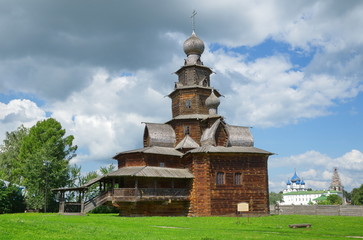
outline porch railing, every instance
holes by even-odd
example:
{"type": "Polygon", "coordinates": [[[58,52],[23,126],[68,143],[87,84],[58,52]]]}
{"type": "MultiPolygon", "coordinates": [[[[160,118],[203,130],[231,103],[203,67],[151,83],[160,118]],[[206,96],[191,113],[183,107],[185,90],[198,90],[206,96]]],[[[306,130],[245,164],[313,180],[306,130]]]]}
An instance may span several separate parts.
{"type": "Polygon", "coordinates": [[[189,189],[179,188],[115,188],[113,191],[113,196],[116,197],[187,197],[189,194],[189,189]]]}

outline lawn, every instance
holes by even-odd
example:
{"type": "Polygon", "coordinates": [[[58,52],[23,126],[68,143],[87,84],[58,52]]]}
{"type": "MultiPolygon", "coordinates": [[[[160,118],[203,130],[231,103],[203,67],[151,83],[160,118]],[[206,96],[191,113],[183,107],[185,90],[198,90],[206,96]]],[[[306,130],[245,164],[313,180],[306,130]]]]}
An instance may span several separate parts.
{"type": "Polygon", "coordinates": [[[25,214],[10,214],[0,215],[0,240],[12,239],[16,240],[27,239],[78,239],[121,239],[125,240],[148,239],[158,239],[162,240],[185,239],[211,240],[224,239],[268,239],[272,240],[281,239],[297,240],[302,239],[352,239],[363,238],[363,217],[323,216],[275,216],[247,218],[223,217],[143,217],[127,218],[109,214],[104,215],[96,214],[91,214],[87,216],[64,216],[56,214],[44,214],[29,213],[25,214]],[[308,229],[291,229],[288,224],[309,223],[313,226],[308,229]]]}

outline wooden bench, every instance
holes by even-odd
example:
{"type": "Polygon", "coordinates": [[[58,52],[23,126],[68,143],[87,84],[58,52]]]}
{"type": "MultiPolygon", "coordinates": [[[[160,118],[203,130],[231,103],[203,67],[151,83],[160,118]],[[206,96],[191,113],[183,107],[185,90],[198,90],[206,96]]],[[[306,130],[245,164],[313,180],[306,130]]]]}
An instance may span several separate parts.
{"type": "Polygon", "coordinates": [[[311,224],[290,224],[289,227],[292,228],[310,228],[311,226],[311,224]]]}

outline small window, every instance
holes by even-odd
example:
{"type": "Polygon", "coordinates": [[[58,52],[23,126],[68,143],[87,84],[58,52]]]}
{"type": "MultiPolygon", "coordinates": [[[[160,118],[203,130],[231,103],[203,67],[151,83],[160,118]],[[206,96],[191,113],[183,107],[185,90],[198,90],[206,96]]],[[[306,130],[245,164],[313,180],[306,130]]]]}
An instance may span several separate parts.
{"type": "Polygon", "coordinates": [[[241,185],[242,183],[242,174],[238,172],[236,174],[235,172],[234,179],[234,184],[237,185],[241,185]]]}
{"type": "Polygon", "coordinates": [[[219,185],[225,184],[225,177],[223,172],[218,172],[216,178],[216,184],[219,185]]]}
{"type": "Polygon", "coordinates": [[[165,167],[165,163],[164,162],[160,162],[159,165],[161,167],[165,167]]]}
{"type": "Polygon", "coordinates": [[[184,135],[189,135],[190,133],[190,127],[189,126],[185,126],[184,129],[184,135]]]}
{"type": "Polygon", "coordinates": [[[185,102],[185,106],[187,109],[191,109],[191,100],[186,100],[185,102]]]}

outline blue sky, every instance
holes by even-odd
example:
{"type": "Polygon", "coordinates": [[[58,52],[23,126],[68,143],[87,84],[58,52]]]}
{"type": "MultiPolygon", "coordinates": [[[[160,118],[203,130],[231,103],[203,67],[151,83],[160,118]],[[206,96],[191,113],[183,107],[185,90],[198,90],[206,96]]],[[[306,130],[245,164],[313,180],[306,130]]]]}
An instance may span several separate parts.
{"type": "Polygon", "coordinates": [[[142,147],[143,122],[166,122],[171,118],[170,99],[164,97],[171,92],[177,77],[173,73],[184,63],[183,42],[191,33],[191,13],[196,8],[196,33],[205,42],[206,48],[201,60],[216,73],[212,75],[211,84],[223,94],[219,111],[229,124],[251,126],[257,147],[276,153],[269,161],[269,179],[271,192],[284,190],[286,180],[292,176],[295,167],[299,176],[313,189],[325,189],[329,187],[333,167],[337,167],[344,187],[349,190],[363,183],[363,120],[362,111],[363,95],[363,36],[360,29],[363,24],[363,3],[354,0],[340,1],[240,1],[228,0],[220,2],[200,1],[151,1],[142,0],[127,2],[111,0],[106,3],[99,1],[66,1],[52,2],[43,0],[14,2],[6,0],[0,2],[1,21],[0,52],[0,141],[4,138],[6,132],[15,130],[20,124],[30,127],[38,121],[48,117],[55,117],[69,133],[75,136],[75,142],[79,147],[78,156],[71,161],[81,166],[84,173],[116,161],[111,159],[117,152],[142,147]]]}

